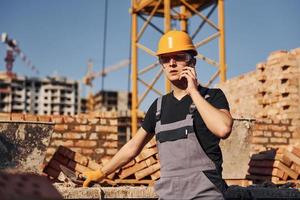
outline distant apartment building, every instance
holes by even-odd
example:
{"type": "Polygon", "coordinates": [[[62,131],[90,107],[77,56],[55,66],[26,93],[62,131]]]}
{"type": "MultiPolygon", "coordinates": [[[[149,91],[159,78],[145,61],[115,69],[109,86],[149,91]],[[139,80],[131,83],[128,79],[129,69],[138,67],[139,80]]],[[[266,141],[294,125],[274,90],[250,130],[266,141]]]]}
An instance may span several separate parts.
{"type": "Polygon", "coordinates": [[[94,106],[93,105],[94,111],[109,111],[113,110],[118,111],[126,111],[131,108],[131,93],[130,93],[123,91],[100,91],[93,96],[93,100],[94,106]]]}
{"type": "Polygon", "coordinates": [[[69,80],[64,77],[31,78],[24,76],[9,76],[4,72],[0,73],[0,112],[23,113],[27,113],[43,115],[52,115],[56,114],[63,115],[75,115],[80,112],[79,85],[78,81],[69,80]]]}

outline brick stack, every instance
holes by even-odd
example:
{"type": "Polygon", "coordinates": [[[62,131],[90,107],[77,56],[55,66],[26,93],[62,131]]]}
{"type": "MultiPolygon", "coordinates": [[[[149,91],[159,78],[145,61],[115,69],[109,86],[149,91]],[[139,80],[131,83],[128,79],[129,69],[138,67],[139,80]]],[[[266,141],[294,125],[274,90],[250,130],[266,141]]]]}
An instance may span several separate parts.
{"type": "MultiPolygon", "coordinates": [[[[155,180],[157,180],[160,176],[160,167],[159,162],[157,158],[157,152],[156,143],[153,138],[145,147],[139,155],[133,160],[119,170],[112,174],[110,174],[106,180],[106,184],[115,185],[129,184],[134,185],[153,185],[155,180]]],[[[107,158],[100,159],[100,161],[96,162],[85,156],[66,147],[60,146],[44,169],[44,171],[48,176],[52,178],[57,179],[61,171],[60,165],[64,165],[75,172],[80,173],[91,170],[96,170],[102,167],[108,160],[107,158]]]]}
{"type": "Polygon", "coordinates": [[[156,179],[157,180],[160,176],[160,165],[158,159],[156,143],[154,138],[148,143],[147,143],[145,147],[137,157],[132,161],[123,167],[117,174],[116,179],[115,181],[118,183],[122,183],[127,184],[125,183],[136,184],[143,184],[141,183],[152,185],[156,179]]]}
{"type": "Polygon", "coordinates": [[[299,118],[299,100],[300,102],[299,91],[300,67],[297,58],[297,51],[300,51],[300,50],[295,50],[290,52],[284,51],[278,51],[272,52],[265,63],[260,63],[257,65],[259,86],[258,92],[257,96],[258,104],[261,110],[256,116],[257,118],[282,119],[288,119],[299,118]]]}
{"type": "Polygon", "coordinates": [[[300,142],[300,76],[300,49],[296,49],[289,52],[285,51],[276,51],[270,54],[266,62],[257,64],[259,86],[258,93],[256,94],[259,110],[255,117],[257,120],[256,124],[253,128],[253,136],[252,141],[254,145],[254,152],[264,150],[270,147],[279,147],[286,146],[290,144],[296,144],[300,142]]]}
{"type": "Polygon", "coordinates": [[[289,149],[283,148],[274,149],[262,152],[252,155],[251,159],[249,163],[249,168],[247,178],[251,180],[255,183],[264,181],[268,180],[274,183],[282,184],[288,181],[291,182],[299,182],[300,180],[298,178],[300,174],[300,145],[294,146],[289,149]]]}

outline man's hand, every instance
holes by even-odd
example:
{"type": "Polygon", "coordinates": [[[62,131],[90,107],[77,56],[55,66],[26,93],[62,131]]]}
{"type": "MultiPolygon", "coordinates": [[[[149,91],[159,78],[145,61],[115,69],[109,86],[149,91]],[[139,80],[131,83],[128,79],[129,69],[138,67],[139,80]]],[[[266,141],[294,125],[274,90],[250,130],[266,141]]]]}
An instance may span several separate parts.
{"type": "Polygon", "coordinates": [[[179,79],[185,78],[187,81],[187,85],[186,92],[190,95],[193,91],[197,91],[198,84],[196,72],[194,67],[189,67],[187,66],[183,68],[183,71],[182,71],[179,79]]]}
{"type": "Polygon", "coordinates": [[[98,182],[102,181],[105,177],[105,174],[101,171],[103,170],[97,170],[95,171],[89,171],[83,172],[83,176],[86,178],[83,184],[83,187],[88,187],[91,182],[98,182]]]}

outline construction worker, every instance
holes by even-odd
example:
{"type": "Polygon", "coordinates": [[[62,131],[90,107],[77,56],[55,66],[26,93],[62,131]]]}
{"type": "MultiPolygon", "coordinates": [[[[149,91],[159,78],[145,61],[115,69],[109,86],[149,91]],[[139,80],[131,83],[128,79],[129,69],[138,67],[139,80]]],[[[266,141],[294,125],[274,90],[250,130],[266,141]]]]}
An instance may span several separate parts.
{"type": "Polygon", "coordinates": [[[169,31],[161,37],[158,45],[157,56],[166,76],[171,83],[173,91],[154,101],[147,112],[141,127],[133,138],[125,145],[120,150],[103,168],[96,171],[84,172],[86,179],[83,186],[87,186],[92,181],[101,181],[106,175],[111,173],[123,166],[137,156],[148,141],[154,136],[157,142],[158,152],[161,167],[160,169],[161,177],[156,183],[154,188],[160,199],[224,199],[224,193],[227,187],[225,182],[222,178],[222,154],[219,145],[219,141],[228,137],[230,134],[233,122],[229,109],[229,105],[223,92],[219,89],[209,89],[198,84],[196,71],[195,69],[197,52],[190,37],[185,32],[179,31],[169,31]]]}

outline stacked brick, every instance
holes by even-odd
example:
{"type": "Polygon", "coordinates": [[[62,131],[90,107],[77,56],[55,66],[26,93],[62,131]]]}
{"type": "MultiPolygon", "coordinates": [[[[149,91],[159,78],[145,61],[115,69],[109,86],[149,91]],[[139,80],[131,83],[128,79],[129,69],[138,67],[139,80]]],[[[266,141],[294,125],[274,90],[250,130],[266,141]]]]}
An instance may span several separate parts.
{"type": "Polygon", "coordinates": [[[300,54],[300,49],[297,49],[290,52],[284,51],[276,51],[270,54],[266,62],[257,64],[259,87],[257,96],[258,104],[260,107],[260,112],[255,116],[258,118],[265,118],[281,120],[284,119],[293,119],[295,118],[300,119],[299,107],[300,95],[299,87],[300,71],[300,67],[298,62],[297,53],[300,54]]]}
{"type": "Polygon", "coordinates": [[[247,178],[251,180],[255,183],[266,181],[271,181],[274,183],[282,184],[288,181],[290,182],[294,181],[295,182],[299,182],[298,178],[300,174],[300,145],[291,147],[289,150],[286,148],[279,148],[261,152],[258,154],[253,154],[249,163],[249,168],[247,178]]]}
{"type": "MultiPolygon", "coordinates": [[[[109,175],[104,181],[105,184],[114,185],[121,185],[125,184],[138,185],[153,185],[155,180],[157,180],[160,176],[160,167],[159,162],[157,158],[157,152],[156,143],[154,139],[149,142],[138,156],[133,160],[123,167],[117,171],[109,175]]],[[[66,147],[60,146],[44,169],[44,173],[45,173],[50,177],[56,180],[59,176],[61,172],[60,164],[70,169],[76,173],[83,173],[84,171],[95,170],[100,169],[108,160],[107,158],[103,158],[96,162],[85,156],[66,147]]]]}
{"type": "Polygon", "coordinates": [[[216,85],[223,90],[227,97],[230,105],[232,116],[235,118],[251,118],[256,120],[255,125],[252,129],[252,153],[256,153],[274,147],[281,147],[300,143],[300,48],[289,51],[276,51],[271,53],[266,62],[258,63],[255,71],[231,79],[222,84],[216,85]]]}

